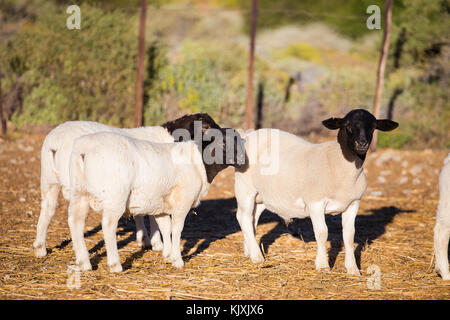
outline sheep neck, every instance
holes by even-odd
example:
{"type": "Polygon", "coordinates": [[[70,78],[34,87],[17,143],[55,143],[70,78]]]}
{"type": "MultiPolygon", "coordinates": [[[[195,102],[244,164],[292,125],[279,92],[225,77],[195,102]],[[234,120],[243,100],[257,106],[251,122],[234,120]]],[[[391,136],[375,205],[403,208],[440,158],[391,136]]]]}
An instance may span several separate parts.
{"type": "Polygon", "coordinates": [[[203,154],[203,149],[206,147],[203,145],[196,144],[202,160],[203,165],[205,169],[206,177],[208,183],[211,184],[213,180],[217,174],[228,166],[227,164],[218,164],[214,163],[210,164],[206,163],[203,154]]]}
{"type": "Polygon", "coordinates": [[[217,164],[208,164],[204,163],[205,168],[206,172],[207,178],[208,183],[212,183],[213,180],[217,174],[228,166],[229,165],[221,164],[223,165],[217,164]]]}
{"type": "Polygon", "coordinates": [[[341,152],[345,160],[351,163],[354,163],[355,168],[359,171],[362,170],[363,165],[365,161],[366,156],[366,152],[362,155],[358,154],[354,151],[349,148],[348,143],[348,139],[349,139],[345,131],[346,130],[340,129],[337,136],[337,141],[340,146],[341,152]]]}

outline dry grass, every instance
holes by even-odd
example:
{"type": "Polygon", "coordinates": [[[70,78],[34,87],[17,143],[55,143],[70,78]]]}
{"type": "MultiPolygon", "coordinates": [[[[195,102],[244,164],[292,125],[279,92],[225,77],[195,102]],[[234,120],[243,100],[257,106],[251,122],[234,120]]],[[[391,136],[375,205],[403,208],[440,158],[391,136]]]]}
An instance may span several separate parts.
{"type": "Polygon", "coordinates": [[[44,258],[35,258],[31,249],[40,207],[39,176],[39,152],[43,136],[30,135],[0,142],[0,299],[330,299],[450,299],[450,284],[441,280],[434,272],[432,234],[438,197],[437,181],[442,162],[448,151],[402,151],[380,150],[376,156],[370,156],[366,165],[369,187],[360,209],[356,224],[355,248],[363,276],[350,276],[345,273],[340,222],[340,215],[326,217],[329,228],[329,254],[332,272],[318,272],[313,269],[316,247],[310,219],[295,220],[287,226],[275,215],[268,212],[263,214],[257,234],[265,253],[266,261],[256,266],[243,256],[242,245],[243,238],[235,217],[236,203],[234,199],[232,169],[227,169],[216,178],[207,198],[195,212],[188,215],[182,237],[182,253],[186,263],[184,270],[176,270],[164,263],[159,252],[140,249],[136,246],[133,220],[122,219],[119,228],[118,242],[124,273],[110,275],[106,263],[106,254],[102,237],[99,214],[92,212],[88,218],[86,240],[94,270],[80,274],[80,289],[68,289],[68,266],[75,262],[67,222],[67,203],[61,200],[49,230],[47,248],[52,251],[44,258]],[[367,268],[371,265],[378,265],[381,271],[380,290],[369,290],[367,268]]]}

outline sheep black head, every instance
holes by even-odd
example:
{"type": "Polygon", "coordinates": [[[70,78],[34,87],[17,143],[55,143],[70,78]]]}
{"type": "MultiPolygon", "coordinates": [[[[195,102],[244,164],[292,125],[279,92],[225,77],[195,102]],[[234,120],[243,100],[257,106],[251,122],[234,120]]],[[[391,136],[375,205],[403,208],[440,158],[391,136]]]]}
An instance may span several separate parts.
{"type": "Polygon", "coordinates": [[[346,116],[342,118],[330,118],[322,122],[325,127],[331,130],[339,129],[340,131],[338,136],[341,136],[348,148],[359,156],[364,156],[367,152],[372,140],[374,130],[377,129],[383,131],[391,131],[398,127],[398,123],[390,120],[385,119],[377,120],[371,113],[364,109],[355,109],[346,114],[346,116]]]}
{"type": "MultiPolygon", "coordinates": [[[[202,130],[204,132],[209,129],[213,128],[216,129],[220,129],[220,126],[206,113],[196,113],[194,114],[188,114],[174,120],[166,122],[161,126],[167,129],[169,133],[173,134],[174,130],[183,129],[189,131],[190,139],[194,139],[195,130],[194,123],[200,121],[202,130]]],[[[178,142],[183,140],[177,139],[178,142]]]]}
{"type": "Polygon", "coordinates": [[[177,142],[192,140],[195,141],[202,155],[209,182],[211,182],[217,173],[229,166],[239,168],[245,165],[246,158],[245,153],[244,141],[236,130],[229,128],[221,128],[207,113],[198,113],[196,114],[189,114],[175,120],[164,123],[162,126],[168,130],[177,142]]]}
{"type": "Polygon", "coordinates": [[[210,164],[239,167],[245,164],[245,152],[244,141],[236,130],[229,128],[221,128],[219,129],[209,129],[204,132],[202,143],[202,151],[205,164],[210,164]]]}

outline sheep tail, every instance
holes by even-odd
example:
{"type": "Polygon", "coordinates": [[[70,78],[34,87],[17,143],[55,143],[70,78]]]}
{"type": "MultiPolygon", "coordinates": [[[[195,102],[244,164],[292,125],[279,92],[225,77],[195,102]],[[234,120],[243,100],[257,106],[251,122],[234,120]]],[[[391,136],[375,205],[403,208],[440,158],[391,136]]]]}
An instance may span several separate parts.
{"type": "Polygon", "coordinates": [[[59,180],[59,176],[58,171],[56,168],[56,154],[57,150],[52,148],[51,148],[47,150],[48,152],[46,156],[48,155],[48,156],[47,160],[50,165],[50,167],[53,172],[58,180],[59,180]]]}
{"type": "Polygon", "coordinates": [[[81,153],[77,156],[76,163],[76,165],[78,173],[80,173],[80,176],[83,177],[83,181],[85,177],[85,154],[81,153]]]}
{"type": "Polygon", "coordinates": [[[73,184],[75,190],[70,190],[73,191],[85,191],[85,185],[86,180],[85,173],[85,154],[81,153],[73,155],[75,156],[75,157],[72,168],[74,170],[74,174],[72,176],[73,182],[72,180],[73,184]]]}

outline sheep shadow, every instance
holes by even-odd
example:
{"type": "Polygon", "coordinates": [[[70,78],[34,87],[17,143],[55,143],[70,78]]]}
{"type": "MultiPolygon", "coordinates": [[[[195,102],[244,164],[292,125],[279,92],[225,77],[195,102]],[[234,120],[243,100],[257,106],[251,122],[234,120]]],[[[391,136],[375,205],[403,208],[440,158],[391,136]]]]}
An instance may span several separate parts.
{"type": "Polygon", "coordinates": [[[222,199],[205,200],[195,209],[191,210],[186,218],[182,234],[182,239],[186,240],[183,245],[182,254],[184,260],[188,261],[204,251],[214,242],[224,238],[228,235],[238,232],[241,230],[236,218],[237,203],[235,198],[222,199]],[[196,245],[196,249],[193,253],[188,254],[196,245]]]}
{"type": "MultiPolygon", "coordinates": [[[[237,206],[236,199],[234,198],[223,199],[205,200],[200,203],[199,207],[191,210],[187,215],[182,233],[182,239],[186,240],[183,245],[181,253],[185,261],[188,261],[208,248],[214,241],[225,238],[227,235],[242,231],[241,230],[235,215],[237,206]],[[197,247],[193,253],[188,254],[196,245],[197,247]]],[[[136,240],[136,227],[134,219],[129,219],[122,217],[119,221],[117,231],[117,235],[128,235],[116,243],[119,250],[127,245],[131,242],[136,240]]],[[[88,246],[88,250],[93,270],[97,270],[101,260],[106,258],[106,250],[101,250],[106,246],[103,239],[97,242],[94,246],[88,246]]],[[[130,269],[134,261],[141,258],[145,252],[152,249],[142,248],[130,255],[122,265],[124,270],[130,269]]],[[[85,238],[91,237],[99,232],[102,228],[101,223],[84,233],[85,238]]],[[[58,245],[48,250],[56,249],[60,250],[68,246],[73,241],[70,239],[65,239],[58,245]]],[[[150,231],[148,218],[145,218],[145,225],[150,231]]]]}
{"type": "MultiPolygon", "coordinates": [[[[117,236],[124,235],[128,235],[122,239],[117,242],[117,246],[118,250],[126,246],[131,242],[136,241],[136,227],[134,219],[122,217],[119,221],[117,231],[117,236]]],[[[95,254],[90,260],[92,265],[93,270],[97,270],[99,264],[102,259],[106,258],[107,254],[106,249],[101,252],[98,252],[106,246],[104,240],[99,240],[97,244],[88,250],[90,255],[95,254]]],[[[147,250],[151,250],[151,248],[141,248],[129,256],[122,265],[123,270],[127,270],[131,268],[134,261],[141,258],[147,250]]],[[[97,226],[101,229],[101,225],[97,226]]],[[[147,228],[149,231],[149,227],[147,224],[147,228]]]]}
{"type": "MultiPolygon", "coordinates": [[[[184,260],[188,261],[205,250],[214,242],[224,238],[228,235],[241,231],[235,215],[237,207],[236,198],[218,199],[202,201],[201,205],[196,210],[197,214],[191,211],[187,216],[182,234],[182,238],[186,240],[183,247],[182,254],[184,260]],[[197,245],[196,251],[188,253],[197,245]]],[[[414,212],[415,210],[400,209],[394,206],[385,206],[364,211],[371,214],[357,215],[355,222],[355,236],[354,240],[357,245],[355,251],[355,256],[358,267],[360,268],[361,254],[365,247],[371,245],[374,240],[385,234],[387,225],[391,223],[397,214],[414,212]]],[[[310,218],[295,219],[287,225],[284,220],[266,209],[261,216],[258,225],[277,222],[277,225],[268,232],[261,236],[260,241],[265,253],[269,252],[271,245],[283,234],[288,233],[305,242],[316,242],[310,218]]],[[[339,253],[343,250],[342,227],[342,216],[338,215],[326,215],[326,223],[328,227],[328,240],[331,245],[328,253],[330,267],[333,268],[339,253]]]]}
{"type": "MultiPolygon", "coordinates": [[[[211,243],[224,238],[228,235],[241,231],[235,215],[237,204],[235,198],[222,199],[203,200],[197,208],[190,210],[186,218],[181,237],[185,241],[183,245],[181,254],[186,262],[201,253],[209,247],[211,243]],[[196,246],[195,252],[189,253],[196,246]]],[[[136,240],[135,225],[134,219],[127,219],[122,217],[119,221],[117,234],[122,235],[126,234],[129,236],[117,242],[118,250],[124,247],[129,243],[136,240]]],[[[100,240],[92,247],[88,250],[90,255],[95,254],[90,260],[94,271],[96,270],[101,260],[106,258],[106,250],[99,252],[104,246],[104,240],[100,240]]],[[[129,256],[122,265],[124,270],[130,269],[134,261],[141,258],[146,251],[151,249],[140,249],[129,256]]],[[[90,236],[102,229],[100,225],[85,233],[85,237],[90,236]]],[[[148,231],[150,230],[148,218],[144,220],[148,231]]]]}
{"type": "MultiPolygon", "coordinates": [[[[117,231],[117,235],[127,235],[127,237],[117,242],[118,250],[124,247],[131,242],[136,241],[136,226],[134,221],[135,220],[123,217],[119,221],[117,231]]],[[[90,258],[93,270],[97,270],[99,264],[102,259],[106,258],[106,250],[99,252],[105,245],[104,240],[99,240],[94,246],[88,249],[89,254],[94,256],[90,258]]],[[[148,248],[141,248],[140,250],[134,253],[129,257],[128,256],[123,264],[124,271],[131,268],[133,261],[142,257],[146,250],[151,250],[148,248]]],[[[49,255],[55,249],[61,250],[68,246],[72,241],[71,239],[64,239],[60,244],[48,249],[49,255]]],[[[102,225],[98,223],[98,225],[90,229],[84,233],[84,238],[88,238],[98,233],[102,229],[102,225]]],[[[146,228],[149,228],[148,224],[146,228]]]]}
{"type": "MultiPolygon", "coordinates": [[[[372,214],[366,215],[357,215],[355,222],[355,234],[354,241],[357,245],[355,252],[355,256],[358,267],[360,269],[361,253],[365,247],[371,245],[373,241],[383,235],[386,231],[386,226],[389,225],[397,214],[415,212],[415,210],[406,210],[398,208],[394,206],[383,207],[371,209],[364,211],[372,214]]],[[[287,227],[282,219],[278,218],[281,221],[271,230],[261,237],[261,242],[266,253],[267,253],[271,244],[284,233],[290,233],[295,237],[307,242],[314,242],[315,238],[312,223],[310,218],[298,219],[294,219],[287,227]]],[[[336,215],[326,215],[325,217],[328,230],[328,240],[331,245],[328,253],[330,269],[334,267],[337,257],[343,248],[342,227],[342,214],[336,215]]],[[[260,223],[264,223],[263,215],[268,211],[265,211],[260,219],[260,223]]],[[[269,212],[270,216],[275,214],[269,212]]]]}
{"type": "MultiPolygon", "coordinates": [[[[70,239],[66,239],[62,241],[61,242],[59,245],[54,246],[54,247],[49,249],[49,253],[50,253],[54,250],[52,249],[56,249],[60,250],[63,249],[71,243],[73,241],[70,239]]],[[[101,224],[100,224],[84,233],[84,237],[86,238],[91,236],[97,233],[101,230],[101,224]]]]}

